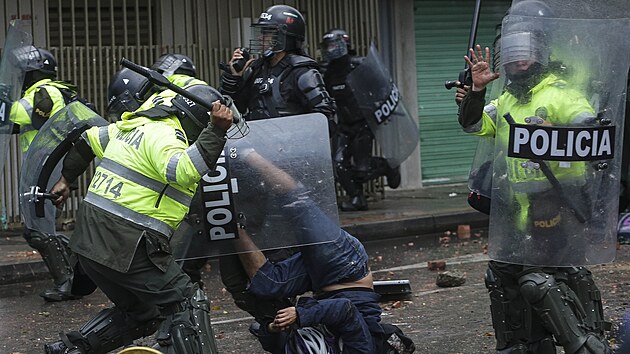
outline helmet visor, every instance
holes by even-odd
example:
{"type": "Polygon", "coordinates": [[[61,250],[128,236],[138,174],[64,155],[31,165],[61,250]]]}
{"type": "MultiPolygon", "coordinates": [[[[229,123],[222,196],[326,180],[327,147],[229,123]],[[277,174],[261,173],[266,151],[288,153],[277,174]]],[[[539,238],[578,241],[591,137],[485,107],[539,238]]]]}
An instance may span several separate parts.
{"type": "Polygon", "coordinates": [[[124,112],[132,112],[139,108],[140,104],[133,94],[132,94],[127,90],[122,93],[112,98],[109,103],[107,107],[107,118],[112,122],[119,120],[124,112]]]}
{"type": "Polygon", "coordinates": [[[261,55],[271,52],[275,52],[283,50],[282,45],[279,39],[279,32],[277,26],[273,25],[252,25],[252,30],[250,42],[250,47],[252,52],[261,55]]]}
{"type": "Polygon", "coordinates": [[[13,50],[11,60],[14,61],[21,68],[26,72],[33,71],[40,69],[44,66],[43,59],[41,54],[37,48],[33,46],[24,46],[13,50]]]}
{"type": "Polygon", "coordinates": [[[348,48],[346,42],[341,38],[335,38],[335,39],[323,41],[321,45],[322,55],[325,60],[328,61],[334,60],[342,57],[348,54],[348,48]]]}
{"type": "Polygon", "coordinates": [[[517,32],[503,35],[500,40],[500,49],[502,65],[506,65],[512,63],[520,61],[528,61],[530,60],[544,65],[548,65],[547,45],[541,36],[531,32],[517,32]]]}

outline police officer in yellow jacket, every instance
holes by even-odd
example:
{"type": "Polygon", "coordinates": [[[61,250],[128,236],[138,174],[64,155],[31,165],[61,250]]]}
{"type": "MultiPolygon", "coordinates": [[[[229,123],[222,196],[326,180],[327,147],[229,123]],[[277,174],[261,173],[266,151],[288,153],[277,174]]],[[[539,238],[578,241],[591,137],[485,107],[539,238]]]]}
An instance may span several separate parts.
{"type": "Polygon", "coordinates": [[[169,239],[187,212],[198,181],[212,169],[223,150],[225,135],[232,122],[232,111],[218,101],[223,97],[208,85],[193,85],[185,90],[213,105],[211,112],[190,100],[167,90],[157,95],[134,112],[123,114],[122,120],[105,127],[95,127],[86,131],[64,160],[63,176],[51,191],[62,196],[55,203],[62,204],[68,194],[68,183],[76,178],[95,156],[101,159],[79,213],[76,229],[70,244],[86,272],[116,306],[100,312],[79,330],[62,335],[62,340],[46,346],[46,353],[105,353],[121,346],[130,344],[133,339],[153,334],[163,318],[172,322],[167,334],[158,344],[168,353],[212,353],[214,340],[210,325],[208,300],[176,263],[171,254],[169,239]]]}
{"type": "MultiPolygon", "coordinates": [[[[23,85],[23,95],[21,99],[13,104],[11,108],[10,118],[14,124],[14,133],[19,133],[19,142],[23,154],[25,154],[38,131],[47,120],[71,101],[77,98],[77,87],[69,82],[57,81],[57,63],[55,57],[48,51],[42,48],[33,48],[38,60],[33,61],[34,65],[28,65],[23,85]]],[[[67,249],[67,239],[62,235],[52,235],[33,230],[25,229],[24,236],[29,245],[40,253],[54,281],[54,287],[46,290],[40,294],[46,301],[61,301],[75,299],[80,297],[72,294],[73,268],[73,259],[67,249]]]]}
{"type": "MultiPolygon", "coordinates": [[[[492,260],[489,264],[485,281],[490,296],[492,320],[497,342],[497,353],[556,353],[555,343],[561,344],[566,353],[611,353],[604,333],[606,324],[604,320],[600,293],[589,270],[584,267],[544,267],[534,265],[540,263],[510,263],[492,260]]],[[[528,124],[544,126],[565,125],[583,125],[595,116],[593,109],[582,93],[572,89],[549,69],[549,49],[546,37],[540,32],[540,28],[514,26],[513,32],[501,38],[501,60],[509,81],[504,93],[490,106],[484,109],[486,85],[500,77],[490,69],[490,51],[479,46],[470,49],[470,58],[464,58],[471,69],[473,84],[462,100],[459,121],[466,132],[480,136],[495,137],[498,146],[507,146],[510,134],[509,125],[499,120],[506,119],[509,124],[528,124]]],[[[573,162],[569,165],[560,161],[545,161],[539,162],[497,154],[495,162],[504,165],[505,176],[508,180],[519,212],[513,216],[511,229],[505,227],[505,233],[520,235],[526,231],[530,234],[559,241],[560,227],[584,227],[576,223],[568,224],[577,217],[566,217],[559,214],[566,207],[559,204],[560,198],[550,186],[550,173],[565,186],[574,186],[577,192],[585,185],[585,162],[573,162]],[[562,218],[569,222],[554,223],[562,218]],[[542,168],[548,168],[548,174],[542,168]]],[[[540,252],[549,258],[561,256],[546,253],[546,249],[540,252]]],[[[515,245],[518,241],[505,235],[515,245]]]]}

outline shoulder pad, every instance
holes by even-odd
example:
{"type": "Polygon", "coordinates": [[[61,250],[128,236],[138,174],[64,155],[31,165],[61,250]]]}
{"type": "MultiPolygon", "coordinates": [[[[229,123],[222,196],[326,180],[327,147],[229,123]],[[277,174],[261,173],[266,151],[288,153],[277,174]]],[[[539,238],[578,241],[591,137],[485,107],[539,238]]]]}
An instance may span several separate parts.
{"type": "Polygon", "coordinates": [[[186,143],[188,143],[188,142],[185,136],[184,132],[178,129],[175,129],[175,134],[177,139],[186,143]]]}
{"type": "Polygon", "coordinates": [[[295,54],[288,54],[287,59],[287,63],[292,67],[303,67],[305,66],[318,67],[318,66],[317,62],[313,59],[309,57],[295,54]]]}

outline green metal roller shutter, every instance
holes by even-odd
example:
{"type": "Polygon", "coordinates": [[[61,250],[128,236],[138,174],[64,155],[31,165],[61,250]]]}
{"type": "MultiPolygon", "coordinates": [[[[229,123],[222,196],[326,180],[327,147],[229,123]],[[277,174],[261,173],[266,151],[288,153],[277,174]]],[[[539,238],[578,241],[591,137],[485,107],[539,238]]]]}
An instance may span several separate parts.
{"type": "MultiPolygon", "coordinates": [[[[425,185],[461,182],[467,180],[469,169],[478,139],[463,132],[457,121],[457,107],[454,101],[455,89],[445,90],[444,81],[457,79],[459,73],[464,67],[464,61],[475,0],[415,0],[415,26],[419,109],[422,181],[425,185]]],[[[511,2],[507,0],[483,0],[481,6],[476,42],[483,46],[491,47],[495,36],[495,27],[501,20],[511,2]]]]}

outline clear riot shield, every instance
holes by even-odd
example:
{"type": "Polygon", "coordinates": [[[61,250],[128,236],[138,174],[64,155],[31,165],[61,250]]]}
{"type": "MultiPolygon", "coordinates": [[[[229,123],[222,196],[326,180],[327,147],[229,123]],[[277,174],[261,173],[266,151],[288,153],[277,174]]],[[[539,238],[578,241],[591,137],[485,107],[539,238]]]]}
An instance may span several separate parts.
{"type": "Polygon", "coordinates": [[[13,123],[10,117],[11,108],[16,101],[21,97],[21,93],[24,77],[28,63],[36,59],[32,57],[32,36],[26,30],[26,25],[23,21],[17,20],[12,20],[8,29],[2,53],[2,58],[0,62],[0,174],[3,170],[8,150],[8,144],[10,140],[13,128],[13,123]]]}
{"type": "Polygon", "coordinates": [[[503,21],[501,42],[501,59],[503,65],[525,54],[548,60],[540,82],[520,104],[513,94],[506,92],[499,97],[489,239],[489,257],[495,260],[520,264],[544,266],[569,266],[597,264],[611,262],[615,257],[622,132],[624,121],[624,102],[630,50],[628,39],[630,35],[629,19],[605,19],[610,15],[627,10],[605,7],[614,3],[605,2],[593,3],[586,12],[583,3],[558,2],[556,10],[553,1],[549,1],[554,17],[507,16],[503,21]],[[571,17],[571,13],[580,13],[584,18],[571,17]]]}
{"type": "Polygon", "coordinates": [[[44,233],[55,234],[55,207],[51,201],[46,201],[46,192],[50,190],[59,179],[61,175],[61,167],[63,158],[74,142],[82,132],[93,126],[103,126],[109,124],[106,120],[80,102],[74,101],[59,111],[44,124],[38,132],[25,155],[20,175],[19,194],[21,211],[26,228],[44,233]]]}
{"type": "Polygon", "coordinates": [[[228,141],[214,171],[203,177],[199,184],[198,193],[201,198],[194,198],[187,224],[171,238],[175,259],[190,259],[246,252],[256,249],[265,250],[278,249],[296,246],[327,243],[339,237],[340,228],[338,218],[327,121],[324,115],[318,113],[249,122],[251,132],[243,138],[228,141]],[[244,241],[255,243],[255,248],[244,248],[244,241]]]}
{"type": "Polygon", "coordinates": [[[398,89],[380,58],[374,43],[372,43],[368,55],[362,63],[347,76],[347,84],[352,91],[360,109],[382,150],[382,155],[387,161],[390,167],[394,168],[400,165],[415,149],[419,140],[419,128],[413,117],[407,111],[403,103],[398,89]]]}

